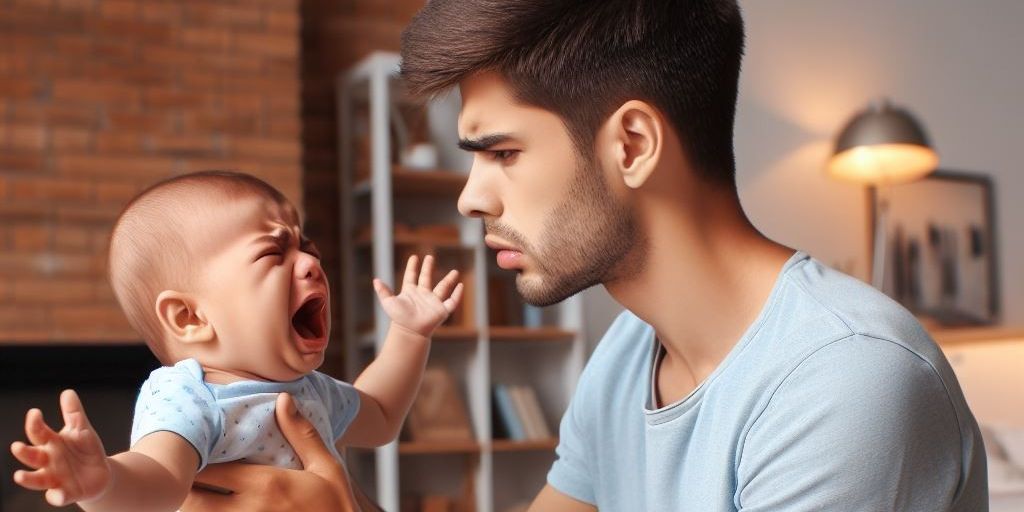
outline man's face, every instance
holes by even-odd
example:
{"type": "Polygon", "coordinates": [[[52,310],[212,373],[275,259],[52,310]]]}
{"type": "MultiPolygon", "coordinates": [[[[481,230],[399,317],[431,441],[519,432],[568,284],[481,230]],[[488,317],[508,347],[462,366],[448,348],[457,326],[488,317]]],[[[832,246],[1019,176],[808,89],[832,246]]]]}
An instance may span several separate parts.
{"type": "Polygon", "coordinates": [[[501,77],[491,73],[473,76],[460,84],[463,105],[459,120],[460,146],[475,153],[469,179],[459,199],[459,210],[463,215],[482,218],[487,232],[486,243],[497,252],[497,263],[501,268],[517,271],[517,289],[526,302],[540,306],[553,304],[595,284],[608,282],[636,271],[640,264],[636,215],[621,194],[616,194],[609,186],[616,178],[604,170],[596,158],[580,158],[560,117],[548,111],[516,103],[501,77]]]}
{"type": "Polygon", "coordinates": [[[195,242],[199,253],[210,257],[199,271],[198,288],[200,307],[214,327],[218,341],[217,361],[199,361],[222,370],[240,372],[258,378],[277,381],[294,380],[322,365],[330,327],[329,287],[315,246],[302,236],[297,215],[291,205],[281,205],[259,196],[219,205],[195,242]]]}

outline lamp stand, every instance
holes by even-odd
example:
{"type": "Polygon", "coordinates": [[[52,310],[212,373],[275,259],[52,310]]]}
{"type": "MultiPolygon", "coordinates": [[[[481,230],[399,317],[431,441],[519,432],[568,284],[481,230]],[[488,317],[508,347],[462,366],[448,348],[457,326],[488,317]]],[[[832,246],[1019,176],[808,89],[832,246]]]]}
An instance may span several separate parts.
{"type": "Polygon", "coordinates": [[[879,290],[883,290],[885,279],[885,264],[887,244],[887,234],[886,230],[889,205],[885,185],[880,184],[873,187],[875,196],[874,206],[873,249],[873,257],[871,279],[872,285],[879,290]]]}

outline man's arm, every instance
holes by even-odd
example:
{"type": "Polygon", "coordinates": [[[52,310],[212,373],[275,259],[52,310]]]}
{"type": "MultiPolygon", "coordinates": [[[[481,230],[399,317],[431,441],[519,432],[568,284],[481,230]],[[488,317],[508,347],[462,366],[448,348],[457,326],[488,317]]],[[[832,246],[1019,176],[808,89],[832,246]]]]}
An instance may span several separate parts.
{"type": "Polygon", "coordinates": [[[596,512],[597,508],[592,505],[572,498],[560,492],[548,483],[541,491],[529,507],[528,512],[596,512]]]}

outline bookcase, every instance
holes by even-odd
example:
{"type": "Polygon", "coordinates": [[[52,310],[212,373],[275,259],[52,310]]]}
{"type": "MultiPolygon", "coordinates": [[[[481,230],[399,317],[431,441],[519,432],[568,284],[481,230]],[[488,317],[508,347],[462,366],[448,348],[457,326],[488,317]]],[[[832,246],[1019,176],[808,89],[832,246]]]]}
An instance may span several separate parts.
{"type": "Polygon", "coordinates": [[[503,429],[492,391],[497,384],[533,389],[543,420],[554,437],[586,359],[581,300],[578,296],[546,309],[526,308],[514,292],[514,275],[496,268],[493,254],[484,246],[482,222],[459,216],[455,203],[466,181],[466,161],[454,164],[441,157],[434,167],[404,165],[403,152],[418,136],[437,147],[455,143],[458,100],[454,95],[425,107],[409,100],[398,77],[399,55],[379,52],[370,55],[337,77],[342,268],[341,279],[346,378],[352,381],[380,349],[389,323],[372,292],[371,277],[378,276],[391,286],[409,254],[436,254],[439,274],[458,267],[466,288],[462,306],[435,334],[428,365],[430,386],[425,382],[413,410],[424,406],[412,421],[430,423],[431,410],[438,411],[433,419],[447,426],[431,435],[411,435],[374,450],[350,449],[345,460],[356,482],[387,511],[409,510],[503,512],[529,502],[543,486],[554,455],[557,438],[495,439],[503,429]],[[416,110],[429,112],[428,121],[442,118],[441,127],[412,126],[403,116],[416,110]],[[460,439],[452,433],[459,430],[452,407],[464,407],[469,433],[460,439]],[[433,383],[451,380],[455,399],[433,383]]]}

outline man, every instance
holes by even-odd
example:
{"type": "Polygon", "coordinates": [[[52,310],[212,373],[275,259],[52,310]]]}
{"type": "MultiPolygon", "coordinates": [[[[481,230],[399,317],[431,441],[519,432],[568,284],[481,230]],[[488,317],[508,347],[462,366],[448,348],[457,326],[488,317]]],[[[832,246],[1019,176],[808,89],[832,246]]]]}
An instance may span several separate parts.
{"type": "Polygon", "coordinates": [[[913,317],[878,291],[761,235],[744,215],[736,192],[732,134],[744,30],[735,0],[653,1],[431,0],[403,34],[403,75],[412,92],[430,96],[458,86],[464,103],[459,121],[460,146],[476,155],[458,206],[463,215],[481,218],[500,267],[517,272],[517,288],[526,301],[544,306],[600,283],[627,309],[608,331],[591,358],[561,424],[557,458],[531,511],[641,510],[754,511],[864,510],[987,511],[985,460],[980,434],[947,361],[913,317]]]}

